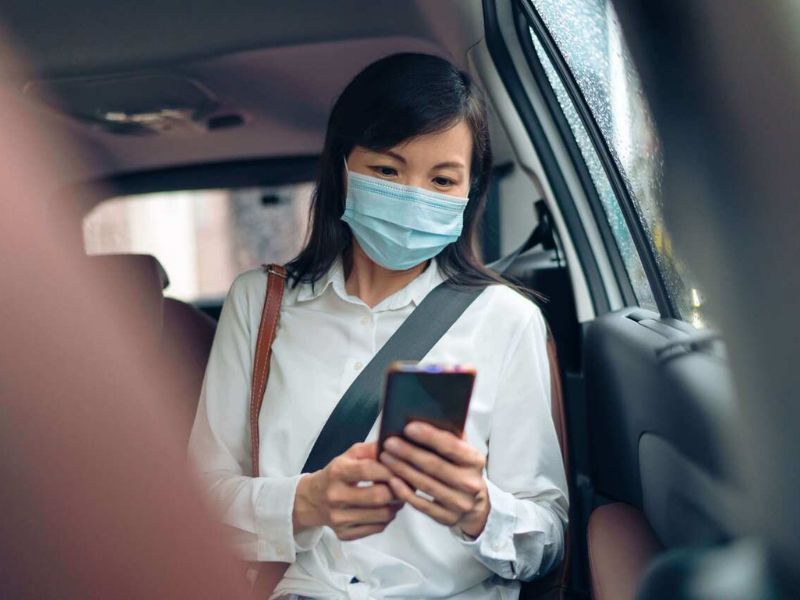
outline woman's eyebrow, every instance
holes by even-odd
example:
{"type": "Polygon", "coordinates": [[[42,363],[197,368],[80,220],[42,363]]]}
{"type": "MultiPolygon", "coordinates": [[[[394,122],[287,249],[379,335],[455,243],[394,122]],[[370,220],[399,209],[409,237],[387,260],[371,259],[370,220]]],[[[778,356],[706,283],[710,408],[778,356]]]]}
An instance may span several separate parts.
{"type": "Polygon", "coordinates": [[[402,156],[390,150],[384,151],[375,151],[375,153],[389,156],[404,164],[407,163],[406,159],[402,156]]]}
{"type": "Polygon", "coordinates": [[[464,169],[465,167],[461,162],[455,161],[450,161],[446,162],[439,163],[433,166],[433,169],[445,168],[449,168],[464,169]]]}
{"type": "MultiPolygon", "coordinates": [[[[458,161],[447,161],[435,164],[432,168],[432,170],[443,168],[465,169],[466,168],[464,164],[458,161]]],[[[381,154],[392,157],[403,164],[407,164],[407,160],[401,155],[390,150],[384,151],[376,151],[377,154],[381,154]]]]}

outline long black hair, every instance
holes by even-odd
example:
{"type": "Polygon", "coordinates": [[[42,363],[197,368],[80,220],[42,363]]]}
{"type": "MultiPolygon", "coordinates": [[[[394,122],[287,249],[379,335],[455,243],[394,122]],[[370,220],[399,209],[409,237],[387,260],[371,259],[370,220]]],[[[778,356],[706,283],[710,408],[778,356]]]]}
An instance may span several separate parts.
{"type": "Polygon", "coordinates": [[[477,252],[478,227],[485,205],[485,197],[492,160],[485,103],[479,91],[467,76],[446,60],[432,55],[412,53],[390,55],[373,63],[360,72],[348,85],[336,101],[329,118],[316,189],[312,198],[309,239],[300,254],[287,265],[293,283],[315,282],[326,273],[339,254],[346,252],[352,245],[352,235],[348,225],[340,219],[345,209],[344,161],[356,145],[377,151],[384,151],[412,138],[445,130],[463,120],[472,133],[472,149],[469,198],[463,217],[462,233],[458,240],[445,247],[436,258],[443,275],[457,284],[471,286],[507,282],[482,265],[477,252]]]}

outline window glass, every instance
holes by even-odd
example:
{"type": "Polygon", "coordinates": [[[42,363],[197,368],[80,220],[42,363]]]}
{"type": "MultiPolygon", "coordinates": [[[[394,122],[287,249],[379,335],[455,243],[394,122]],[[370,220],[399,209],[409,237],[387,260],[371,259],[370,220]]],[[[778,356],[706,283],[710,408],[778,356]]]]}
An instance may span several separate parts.
{"type": "Polygon", "coordinates": [[[83,225],[86,254],[133,253],[152,254],[161,262],[171,282],[164,294],[186,301],[222,298],[237,274],[266,262],[284,263],[294,257],[300,250],[305,239],[312,183],[264,188],[170,192],[118,197],[102,202],[85,217],[83,225]]]}
{"type": "Polygon", "coordinates": [[[575,138],[599,197],[621,255],[639,305],[657,312],[657,306],[640,258],[605,171],[594,147],[566,90],[557,75],[555,69],[537,38],[533,35],[533,42],[535,49],[575,138]]]}
{"type": "MultiPolygon", "coordinates": [[[[573,75],[617,165],[643,224],[669,293],[681,317],[702,327],[701,296],[685,266],[674,255],[663,221],[660,181],[661,159],[658,140],[642,88],[624,41],[616,14],[610,0],[534,0],[535,7],[548,28],[573,75]]],[[[655,307],[651,291],[616,198],[589,137],[552,64],[545,57],[543,48],[531,31],[536,50],[583,154],[619,247],[640,304],[649,308],[655,307]]]]}

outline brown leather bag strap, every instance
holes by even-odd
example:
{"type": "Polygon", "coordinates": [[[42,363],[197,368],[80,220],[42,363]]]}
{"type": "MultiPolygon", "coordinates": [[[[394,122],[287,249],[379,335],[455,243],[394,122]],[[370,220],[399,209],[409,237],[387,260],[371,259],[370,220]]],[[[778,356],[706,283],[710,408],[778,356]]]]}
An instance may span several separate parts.
{"type": "Polygon", "coordinates": [[[269,375],[271,352],[272,346],[276,332],[287,275],[286,269],[282,266],[273,264],[263,266],[267,274],[267,288],[259,328],[254,358],[250,406],[250,425],[252,473],[253,477],[259,477],[259,416],[269,375]]]}
{"type": "MultiPolygon", "coordinates": [[[[253,364],[253,372],[250,407],[251,456],[253,477],[259,477],[259,416],[269,375],[271,351],[276,332],[287,275],[286,269],[279,264],[262,265],[267,273],[267,288],[259,328],[253,364]]],[[[289,567],[289,563],[273,562],[248,562],[248,567],[252,572],[251,576],[254,598],[268,598],[289,567]]]]}

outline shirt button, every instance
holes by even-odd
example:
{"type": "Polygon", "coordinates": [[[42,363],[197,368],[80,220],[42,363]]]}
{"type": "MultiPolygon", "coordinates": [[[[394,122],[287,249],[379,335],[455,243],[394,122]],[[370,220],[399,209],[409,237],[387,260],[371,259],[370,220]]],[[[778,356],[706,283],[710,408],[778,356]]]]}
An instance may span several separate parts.
{"type": "Polygon", "coordinates": [[[359,361],[354,364],[354,369],[357,370],[357,371],[362,369],[364,365],[363,364],[363,363],[359,361]]]}
{"type": "Polygon", "coordinates": [[[365,316],[361,318],[361,323],[366,326],[370,324],[371,324],[371,319],[369,316],[365,316]]]}

